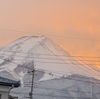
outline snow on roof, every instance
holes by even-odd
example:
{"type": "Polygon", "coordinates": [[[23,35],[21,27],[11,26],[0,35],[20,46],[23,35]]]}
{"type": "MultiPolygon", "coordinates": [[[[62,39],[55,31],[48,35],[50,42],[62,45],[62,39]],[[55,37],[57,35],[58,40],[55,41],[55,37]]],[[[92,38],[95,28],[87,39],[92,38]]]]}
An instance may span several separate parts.
{"type": "Polygon", "coordinates": [[[19,81],[15,81],[7,78],[1,77],[0,78],[0,85],[5,86],[13,86],[14,84],[14,87],[19,87],[20,86],[20,82],[19,81]]]}

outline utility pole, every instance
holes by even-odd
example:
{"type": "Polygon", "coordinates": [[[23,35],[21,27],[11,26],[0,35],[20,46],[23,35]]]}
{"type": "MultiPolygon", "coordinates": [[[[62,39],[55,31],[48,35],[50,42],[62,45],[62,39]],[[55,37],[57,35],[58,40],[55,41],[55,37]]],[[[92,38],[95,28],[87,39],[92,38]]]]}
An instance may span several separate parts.
{"type": "MultiPolygon", "coordinates": [[[[34,79],[35,69],[33,68],[32,72],[31,70],[32,74],[32,83],[31,88],[31,92],[29,93],[30,99],[33,99],[33,89],[34,85],[33,87],[34,83],[34,79]]],[[[33,66],[34,68],[34,62],[32,62],[33,66]]]]}
{"type": "Polygon", "coordinates": [[[91,82],[91,99],[93,98],[93,84],[91,82]]]}

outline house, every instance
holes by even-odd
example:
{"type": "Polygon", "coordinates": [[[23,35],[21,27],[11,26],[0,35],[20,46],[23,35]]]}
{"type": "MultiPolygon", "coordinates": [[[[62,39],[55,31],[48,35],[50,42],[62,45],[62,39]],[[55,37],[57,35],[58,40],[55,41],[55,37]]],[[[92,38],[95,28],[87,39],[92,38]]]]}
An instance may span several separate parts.
{"type": "Polygon", "coordinates": [[[13,98],[13,97],[9,95],[10,93],[11,88],[12,89],[20,86],[20,82],[19,81],[15,81],[7,78],[1,77],[0,78],[0,99],[17,99],[17,97],[13,98]]]}

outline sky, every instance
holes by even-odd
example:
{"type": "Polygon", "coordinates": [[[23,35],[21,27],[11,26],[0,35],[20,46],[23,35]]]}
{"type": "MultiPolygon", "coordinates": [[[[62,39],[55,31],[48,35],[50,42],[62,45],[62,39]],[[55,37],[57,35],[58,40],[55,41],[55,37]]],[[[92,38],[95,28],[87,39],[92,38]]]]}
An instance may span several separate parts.
{"type": "Polygon", "coordinates": [[[10,42],[22,36],[29,35],[39,35],[37,34],[45,35],[50,38],[55,42],[61,46],[67,51],[73,55],[81,56],[92,56],[99,57],[100,55],[100,0],[0,0],[0,47],[4,46],[10,42]],[[21,31],[26,31],[24,32],[6,31],[2,29],[14,30],[21,31]]]}

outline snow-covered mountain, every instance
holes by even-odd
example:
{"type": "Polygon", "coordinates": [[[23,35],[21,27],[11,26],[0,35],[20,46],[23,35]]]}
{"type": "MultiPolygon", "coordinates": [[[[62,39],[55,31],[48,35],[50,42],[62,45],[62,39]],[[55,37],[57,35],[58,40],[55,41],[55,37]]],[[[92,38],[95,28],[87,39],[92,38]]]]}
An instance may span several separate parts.
{"type": "MultiPolygon", "coordinates": [[[[29,82],[31,81],[31,77],[29,73],[28,72],[33,70],[35,67],[36,72],[35,81],[36,83],[45,82],[45,83],[48,82],[46,85],[50,85],[49,81],[55,80],[54,81],[55,85],[55,87],[57,82],[56,79],[58,79],[65,78],[74,75],[79,75],[83,77],[81,78],[87,77],[86,79],[90,78],[94,78],[95,79],[100,80],[100,73],[96,68],[81,61],[77,61],[80,59],[72,57],[69,53],[64,50],[58,45],[48,38],[43,36],[25,36],[16,40],[4,47],[0,49],[0,76],[8,77],[16,80],[20,80],[22,83],[22,85],[28,81],[29,82]]],[[[23,90],[25,91],[25,88],[24,86],[24,89],[22,87],[21,89],[21,93],[22,91],[23,90]]],[[[64,84],[68,83],[65,80],[64,84]]],[[[29,88],[27,88],[27,91],[29,91],[29,88]]],[[[38,99],[42,99],[42,98],[35,98],[38,99]]],[[[19,99],[23,99],[25,98],[21,98],[19,99]]],[[[51,99],[53,98],[49,98],[47,99],[51,99]]],[[[55,98],[53,99],[57,99],[59,98],[55,98]]],[[[44,97],[43,99],[46,99],[44,97]]],[[[74,82],[76,83],[75,80],[74,82]]],[[[61,99],[63,99],[62,97],[61,99]]],[[[76,97],[75,99],[77,99],[76,97]]],[[[62,83],[61,84],[62,86],[62,83]]]]}
{"type": "MultiPolygon", "coordinates": [[[[34,67],[37,69],[42,70],[47,72],[51,72],[59,76],[66,76],[74,74],[83,75],[89,77],[93,77],[97,79],[100,79],[100,73],[93,68],[91,66],[79,61],[73,57],[71,57],[71,56],[68,52],[64,51],[61,47],[57,45],[52,41],[50,39],[43,36],[26,36],[21,38],[20,38],[6,46],[0,49],[0,58],[1,56],[0,63],[0,71],[4,71],[8,72],[14,76],[14,78],[20,79],[24,78],[22,77],[28,72],[26,71],[21,71],[21,69],[19,73],[17,70],[17,67],[22,68],[21,66],[27,67],[32,69],[34,67]],[[34,64],[34,66],[32,66],[33,64],[31,63],[33,60],[34,64]]],[[[48,78],[50,77],[46,77],[44,78],[48,78]]]]}

